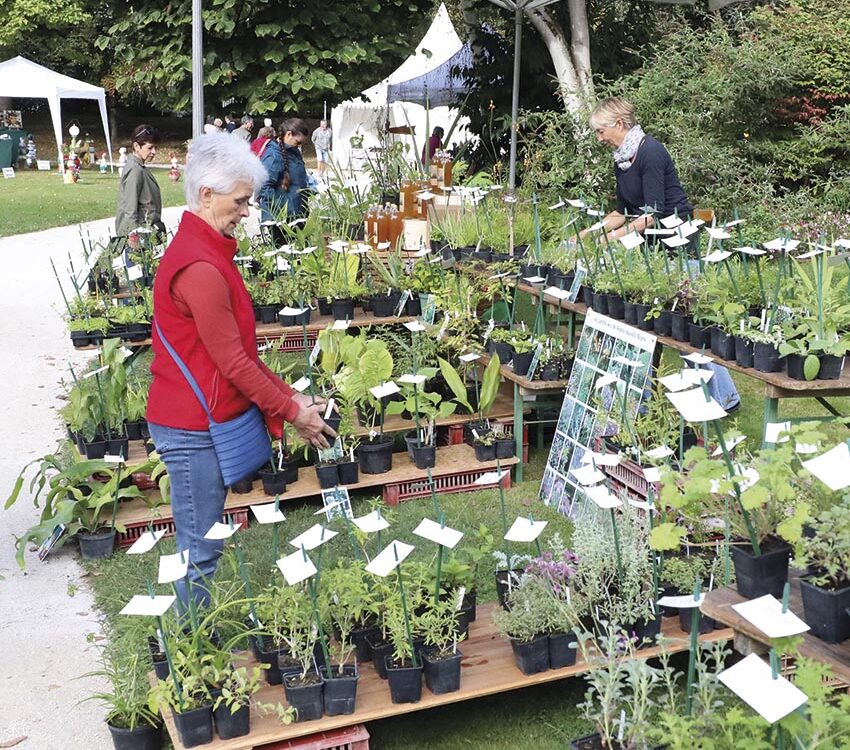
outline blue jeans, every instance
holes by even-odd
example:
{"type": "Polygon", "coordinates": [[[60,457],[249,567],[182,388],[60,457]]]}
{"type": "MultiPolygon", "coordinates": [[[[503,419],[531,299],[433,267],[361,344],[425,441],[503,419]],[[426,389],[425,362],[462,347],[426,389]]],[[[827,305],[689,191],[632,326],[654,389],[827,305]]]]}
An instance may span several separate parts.
{"type": "Polygon", "coordinates": [[[170,478],[172,511],[176,530],[177,551],[189,550],[189,571],[186,578],[177,582],[176,589],[183,605],[187,602],[189,590],[200,605],[208,605],[210,600],[209,585],[223,550],[223,541],[203,539],[215,522],[220,522],[223,518],[226,493],[218,461],[209,432],[180,429],[149,423],[150,434],[158,452],[166,466],[170,478]]]}

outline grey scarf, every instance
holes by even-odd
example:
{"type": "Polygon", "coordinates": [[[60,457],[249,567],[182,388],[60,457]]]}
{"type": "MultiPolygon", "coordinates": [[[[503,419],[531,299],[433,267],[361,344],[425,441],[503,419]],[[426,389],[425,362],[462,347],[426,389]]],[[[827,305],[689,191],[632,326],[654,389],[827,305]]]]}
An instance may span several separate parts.
{"type": "Polygon", "coordinates": [[[630,168],[640,145],[646,135],[641,126],[639,124],[634,126],[628,131],[622,144],[614,152],[613,157],[616,164],[619,169],[625,171],[630,168]]]}

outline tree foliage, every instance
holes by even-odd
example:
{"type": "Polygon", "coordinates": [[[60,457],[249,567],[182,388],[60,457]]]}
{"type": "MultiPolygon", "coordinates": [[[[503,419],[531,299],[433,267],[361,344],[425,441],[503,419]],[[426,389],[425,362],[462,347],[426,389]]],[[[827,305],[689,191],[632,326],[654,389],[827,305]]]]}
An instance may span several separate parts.
{"type": "MultiPolygon", "coordinates": [[[[323,3],[259,0],[206,0],[204,10],[204,75],[206,100],[253,113],[282,112],[319,106],[324,99],[331,104],[348,97],[380,79],[406,56],[421,36],[420,27],[430,21],[432,0],[373,0],[363,3],[329,2],[323,3]]],[[[115,22],[95,43],[98,49],[114,55],[114,86],[118,94],[165,109],[180,110],[188,108],[191,97],[191,0],[175,0],[167,4],[151,0],[144,0],[116,11],[115,22]]]]}

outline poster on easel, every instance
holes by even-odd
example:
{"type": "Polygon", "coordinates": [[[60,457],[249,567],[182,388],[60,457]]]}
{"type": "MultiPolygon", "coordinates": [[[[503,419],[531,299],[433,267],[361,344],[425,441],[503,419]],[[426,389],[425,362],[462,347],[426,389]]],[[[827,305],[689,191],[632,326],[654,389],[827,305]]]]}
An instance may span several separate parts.
{"type": "Polygon", "coordinates": [[[6,129],[19,130],[23,128],[22,121],[22,115],[20,110],[0,110],[0,129],[6,129]]]}
{"type": "Polygon", "coordinates": [[[603,432],[608,422],[603,411],[615,408],[624,410],[628,418],[634,419],[650,380],[653,354],[657,340],[654,335],[588,309],[583,326],[566,392],[556,427],[539,494],[542,500],[568,517],[575,518],[581,511],[584,494],[571,470],[581,468],[585,454],[594,450],[596,440],[603,432]]]}

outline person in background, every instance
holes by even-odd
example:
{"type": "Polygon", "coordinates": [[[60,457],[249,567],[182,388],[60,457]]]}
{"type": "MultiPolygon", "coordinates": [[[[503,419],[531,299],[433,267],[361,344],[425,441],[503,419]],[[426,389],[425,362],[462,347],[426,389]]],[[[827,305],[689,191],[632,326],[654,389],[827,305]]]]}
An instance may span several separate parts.
{"type": "Polygon", "coordinates": [[[209,134],[217,132],[215,125],[213,123],[213,116],[208,116],[204,125],[203,129],[205,134],[209,134]]]}
{"type": "Polygon", "coordinates": [[[324,179],[329,161],[333,138],[332,132],[327,121],[323,119],[320,123],[319,127],[312,132],[311,140],[315,147],[317,162],[318,179],[324,179]]]}
{"type": "Polygon", "coordinates": [[[155,128],[146,124],[141,124],[135,128],[131,135],[132,153],[127,156],[127,160],[119,179],[119,183],[115,231],[117,236],[126,236],[137,227],[149,225],[154,227],[164,234],[165,226],[161,220],[162,206],[160,189],[154,175],[146,166],[155,157],[159,134],[155,128]]]}
{"type": "Polygon", "coordinates": [[[251,298],[233,259],[237,251],[236,228],[249,213],[248,199],[266,180],[265,170],[244,142],[219,133],[194,138],[188,153],[184,175],[184,190],[188,207],[158,269],[154,286],[154,318],[152,376],[147,411],[151,437],[171,479],[171,499],[178,549],[189,551],[189,576],[178,583],[178,593],[185,604],[190,593],[201,605],[209,602],[209,584],[223,550],[223,542],[203,538],[214,523],[222,520],[227,490],[210,434],[208,417],[165,342],[175,351],[199,386],[216,422],[230,421],[257,405],[274,437],[279,437],[284,421],[290,423],[307,444],[324,448],[336,433],[322,420],[323,402],[295,392],[259,360],[251,298]]]}
{"type": "Polygon", "coordinates": [[[438,150],[442,149],[443,144],[442,140],[444,136],[444,129],[438,125],[433,130],[425,147],[423,147],[422,156],[422,164],[430,161],[438,150]],[[427,149],[427,158],[426,155],[426,147],[427,149]]]}
{"type": "Polygon", "coordinates": [[[251,131],[253,130],[254,124],[253,118],[248,115],[246,115],[241,118],[241,126],[233,131],[233,134],[247,143],[251,143],[251,131]]]}
{"type": "Polygon", "coordinates": [[[213,126],[216,132],[224,132],[224,124],[222,119],[217,117],[213,121],[213,126]]]}
{"type": "MultiPolygon", "coordinates": [[[[662,218],[676,213],[683,221],[692,217],[693,208],[680,182],[673,160],[665,147],[653,137],[646,134],[638,122],[633,104],[619,97],[610,97],[600,102],[591,112],[590,123],[596,134],[598,141],[612,149],[615,166],[617,209],[604,217],[605,230],[608,238],[618,238],[635,231],[642,232],[655,224],[655,216],[662,218]],[[653,213],[645,211],[644,207],[653,207],[653,213]]],[[[714,375],[707,386],[713,397],[728,411],[735,411],[740,405],[740,397],[726,368],[711,364],[714,375]]],[[[587,229],[580,235],[587,236],[587,229]]]]}
{"type": "Polygon", "coordinates": [[[270,126],[263,126],[258,132],[257,137],[250,145],[250,149],[258,158],[262,158],[268,143],[276,138],[276,134],[274,128],[270,126]]]}
{"type": "Polygon", "coordinates": [[[226,113],[225,116],[225,131],[228,133],[232,133],[238,126],[232,113],[226,113]]]}
{"type": "MultiPolygon", "coordinates": [[[[268,178],[259,191],[258,196],[263,221],[288,221],[305,216],[307,212],[307,199],[309,190],[306,166],[300,148],[310,135],[305,122],[299,118],[290,118],[282,122],[277,141],[269,141],[261,157],[261,161],[268,174],[268,178]]],[[[272,231],[276,241],[282,241],[284,235],[282,231],[272,231]]]]}

